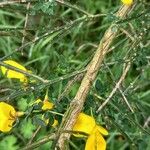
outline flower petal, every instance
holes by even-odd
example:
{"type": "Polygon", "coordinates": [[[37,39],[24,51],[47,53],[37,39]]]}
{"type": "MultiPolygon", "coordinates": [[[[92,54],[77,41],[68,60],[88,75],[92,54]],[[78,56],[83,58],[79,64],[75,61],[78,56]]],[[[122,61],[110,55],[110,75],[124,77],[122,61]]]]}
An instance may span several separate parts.
{"type": "MultiPolygon", "coordinates": [[[[10,120],[7,118],[2,118],[1,122],[0,123],[0,131],[4,132],[8,132],[12,129],[13,125],[13,124],[15,121],[15,119],[10,120]]],[[[1,118],[1,114],[0,116],[1,118]]]]}
{"type": "Polygon", "coordinates": [[[41,102],[43,103],[42,110],[45,110],[43,111],[48,110],[49,110],[53,108],[54,106],[55,105],[51,102],[49,102],[49,100],[47,92],[46,93],[44,100],[43,102],[41,99],[37,99],[33,104],[37,104],[41,102]]]}
{"type": "Polygon", "coordinates": [[[120,0],[124,3],[123,4],[127,5],[131,5],[133,2],[133,0],[120,0]]]}
{"type": "MultiPolygon", "coordinates": [[[[87,134],[91,134],[92,131],[96,124],[94,118],[90,116],[83,113],[80,113],[78,118],[73,128],[73,131],[83,132],[87,134]]],[[[73,134],[78,137],[83,137],[83,135],[79,134],[73,134]]]]}
{"type": "Polygon", "coordinates": [[[4,102],[0,102],[0,131],[5,132],[7,132],[11,130],[12,126],[16,119],[16,112],[14,108],[10,105],[4,102]]]}
{"type": "MultiPolygon", "coordinates": [[[[27,79],[25,75],[16,71],[10,70],[12,69],[7,69],[6,67],[2,66],[1,65],[1,70],[4,76],[5,74],[7,78],[13,78],[20,79],[21,82],[27,82],[27,79]]],[[[24,71],[27,71],[25,67],[24,67],[18,63],[12,60],[6,60],[8,61],[4,61],[4,63],[8,64],[17,68],[24,71]]]]}
{"type": "Polygon", "coordinates": [[[38,99],[34,102],[33,102],[32,106],[33,104],[37,104],[43,101],[40,99],[38,99]]]}
{"type": "Polygon", "coordinates": [[[43,101],[42,111],[43,110],[49,110],[53,108],[54,104],[46,100],[47,101],[43,101]]]}
{"type": "Polygon", "coordinates": [[[105,140],[99,132],[100,131],[96,130],[93,132],[92,133],[88,138],[86,143],[85,150],[105,150],[106,148],[106,141],[105,140]]]}
{"type": "MultiPolygon", "coordinates": [[[[6,117],[8,118],[12,118],[11,117],[16,115],[16,111],[15,110],[12,106],[4,102],[0,102],[0,114],[2,114],[6,117]]],[[[0,117],[0,119],[1,119],[1,118],[0,117]]]]}
{"type": "Polygon", "coordinates": [[[98,126],[98,124],[96,127],[99,132],[104,135],[108,135],[108,131],[104,128],[102,126],[98,126]]]}
{"type": "Polygon", "coordinates": [[[58,124],[58,120],[54,119],[54,124],[53,122],[52,127],[54,127],[55,128],[58,124]]]}

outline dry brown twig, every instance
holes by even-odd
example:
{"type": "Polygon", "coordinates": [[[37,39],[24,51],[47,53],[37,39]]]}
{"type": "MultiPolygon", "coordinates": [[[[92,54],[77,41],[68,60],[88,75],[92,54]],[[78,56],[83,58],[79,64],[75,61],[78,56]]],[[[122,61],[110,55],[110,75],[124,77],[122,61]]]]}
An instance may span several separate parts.
{"type": "MultiPolygon", "coordinates": [[[[87,68],[87,71],[83,79],[76,95],[70,104],[70,106],[64,116],[61,124],[59,129],[57,133],[58,139],[56,146],[56,150],[58,148],[61,150],[62,150],[66,149],[65,145],[67,140],[69,140],[70,136],[70,134],[68,133],[62,133],[62,131],[71,130],[72,130],[73,127],[79,114],[81,111],[88,93],[92,84],[96,77],[100,67],[107,52],[113,40],[116,36],[117,35],[117,31],[114,32],[113,30],[114,24],[112,24],[105,33],[102,39],[94,56],[92,60],[89,64],[87,68]]],[[[129,13],[132,8],[132,6],[124,6],[126,5],[122,6],[121,7],[116,14],[116,16],[122,19],[123,18],[129,13]]]]}
{"type": "MultiPolygon", "coordinates": [[[[116,85],[108,97],[102,105],[98,108],[97,113],[102,110],[111,99],[113,95],[114,95],[117,90],[118,88],[119,90],[121,93],[122,94],[123,94],[122,91],[120,91],[120,86],[123,80],[124,80],[127,73],[130,67],[130,63],[128,63],[124,71],[116,85]]],[[[132,109],[128,103],[128,102],[124,96],[125,103],[126,102],[130,109],[130,111],[131,109],[133,113],[133,110],[132,109]]]]}
{"type": "MultiPolygon", "coordinates": [[[[133,113],[134,111],[128,101],[125,95],[120,86],[115,90],[117,91],[117,89],[118,89],[124,101],[128,107],[131,112],[133,113]]],[[[112,77],[113,80],[115,80],[114,77],[114,76],[109,67],[106,63],[104,63],[106,67],[110,73],[112,77]]],[[[126,64],[130,64],[131,61],[126,62],[128,63],[124,63],[126,64]]],[[[125,72],[124,70],[121,76],[123,76],[123,75],[125,72]]],[[[117,86],[116,82],[114,81],[114,82],[116,85],[117,86]]],[[[126,73],[127,75],[127,73],[129,69],[128,69],[126,73]]],[[[120,84],[124,81],[122,79],[122,82],[120,84]]],[[[119,82],[119,81],[118,80],[118,82],[119,82]]],[[[115,93],[114,92],[114,94],[115,94],[115,93]]],[[[111,99],[111,98],[110,97],[110,99],[111,99]]]]}
{"type": "Polygon", "coordinates": [[[150,117],[149,115],[145,122],[143,127],[146,128],[148,128],[150,124],[150,117]]]}
{"type": "MultiPolygon", "coordinates": [[[[75,5],[73,5],[67,2],[68,1],[60,0],[55,0],[56,3],[57,1],[57,3],[68,7],[80,12],[83,14],[87,15],[88,16],[93,16],[84,10],[75,5]]],[[[38,2],[38,0],[10,0],[12,1],[8,1],[0,2],[0,7],[5,7],[3,6],[10,5],[20,3],[22,4],[27,3],[34,2],[38,2]]]]}
{"type": "Polygon", "coordinates": [[[56,138],[55,134],[50,134],[46,136],[40,140],[37,141],[31,144],[24,146],[26,147],[20,148],[23,150],[32,150],[47,142],[51,140],[54,140],[56,138]]]}
{"type": "Polygon", "coordinates": [[[8,5],[16,3],[25,3],[27,1],[25,0],[11,0],[13,1],[8,1],[0,2],[0,7],[5,7],[3,6],[8,5]]]}
{"type": "Polygon", "coordinates": [[[41,125],[40,127],[39,125],[33,134],[27,145],[31,145],[34,139],[38,133],[41,129],[41,125]]]}
{"type": "MultiPolygon", "coordinates": [[[[27,12],[25,18],[24,28],[22,40],[22,46],[24,43],[26,34],[25,36],[26,33],[26,30],[28,21],[29,15],[27,12]]],[[[27,2],[26,10],[28,11],[30,7],[30,3],[31,5],[30,1],[28,4],[27,2]]],[[[22,52],[23,52],[23,51],[22,50],[22,52]]]]}

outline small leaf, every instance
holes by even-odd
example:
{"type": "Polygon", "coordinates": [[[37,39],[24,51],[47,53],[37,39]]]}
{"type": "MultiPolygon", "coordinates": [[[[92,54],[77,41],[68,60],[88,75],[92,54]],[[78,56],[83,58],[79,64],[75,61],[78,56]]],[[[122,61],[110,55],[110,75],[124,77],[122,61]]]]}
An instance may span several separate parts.
{"type": "Polygon", "coordinates": [[[55,7],[57,3],[56,4],[55,0],[50,0],[47,2],[40,1],[40,2],[35,4],[33,8],[34,8],[34,10],[42,11],[43,12],[50,15],[53,15],[54,11],[54,7],[55,7]]]}
{"type": "Polygon", "coordinates": [[[53,114],[49,115],[49,123],[48,123],[50,126],[53,125],[54,121],[54,117],[51,115],[53,114]]]}
{"type": "Polygon", "coordinates": [[[98,79],[97,78],[95,85],[95,89],[98,91],[100,91],[102,87],[102,84],[100,80],[98,79]]]}
{"type": "Polygon", "coordinates": [[[35,127],[32,122],[31,119],[26,120],[28,119],[23,120],[23,122],[21,124],[21,133],[22,133],[24,137],[29,139],[32,135],[35,129],[35,127]]]}
{"type": "Polygon", "coordinates": [[[41,110],[43,105],[43,103],[41,102],[37,103],[39,104],[35,103],[33,106],[33,109],[36,110],[41,110]]]}
{"type": "Polygon", "coordinates": [[[0,140],[0,150],[15,150],[19,149],[19,146],[15,143],[17,142],[17,138],[15,136],[11,135],[10,135],[6,137],[5,136],[1,142],[0,140]]]}
{"type": "Polygon", "coordinates": [[[111,32],[117,32],[118,31],[118,27],[115,25],[114,25],[111,30],[113,31],[111,32]]]}
{"type": "Polygon", "coordinates": [[[20,110],[25,111],[26,110],[28,106],[27,99],[21,98],[18,102],[19,111],[20,110]]]}
{"type": "Polygon", "coordinates": [[[43,127],[47,126],[45,121],[40,118],[39,118],[35,116],[34,118],[33,116],[33,121],[35,125],[42,126],[43,127]]]}

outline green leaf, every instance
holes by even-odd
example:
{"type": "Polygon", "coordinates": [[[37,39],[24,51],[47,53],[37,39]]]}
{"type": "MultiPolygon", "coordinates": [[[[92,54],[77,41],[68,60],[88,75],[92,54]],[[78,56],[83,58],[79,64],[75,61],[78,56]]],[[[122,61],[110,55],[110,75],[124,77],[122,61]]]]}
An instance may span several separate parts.
{"type": "Polygon", "coordinates": [[[40,118],[36,116],[32,118],[34,119],[33,120],[34,124],[40,126],[45,127],[46,125],[45,121],[40,118]]]}
{"type": "Polygon", "coordinates": [[[32,120],[30,119],[27,120],[26,118],[23,122],[22,120],[21,127],[21,132],[25,138],[30,138],[32,135],[36,127],[32,124],[32,120]]]}
{"type": "Polygon", "coordinates": [[[47,14],[52,15],[54,14],[54,7],[55,7],[57,3],[53,0],[49,0],[48,2],[44,2],[42,1],[38,3],[35,4],[34,7],[35,10],[41,11],[47,14]]]}
{"type": "Polygon", "coordinates": [[[8,136],[2,139],[4,140],[0,141],[0,150],[15,150],[19,149],[19,146],[15,143],[17,142],[17,138],[15,136],[11,135],[8,136]]]}
{"type": "Polygon", "coordinates": [[[19,111],[20,110],[25,111],[26,110],[28,106],[27,99],[21,98],[18,102],[19,111]]]}
{"type": "Polygon", "coordinates": [[[102,84],[100,80],[98,79],[97,78],[95,85],[95,89],[98,91],[100,91],[102,87],[102,84]]]}

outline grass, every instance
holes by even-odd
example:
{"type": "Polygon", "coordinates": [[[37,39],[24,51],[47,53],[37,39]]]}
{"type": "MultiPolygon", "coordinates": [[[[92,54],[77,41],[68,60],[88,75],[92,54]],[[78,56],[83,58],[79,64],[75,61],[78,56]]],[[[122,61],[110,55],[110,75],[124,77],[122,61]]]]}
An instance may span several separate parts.
{"type": "MultiPolygon", "coordinates": [[[[150,148],[149,133],[149,122],[150,105],[149,103],[150,91],[149,87],[150,83],[150,53],[149,49],[150,45],[149,22],[149,5],[148,1],[138,1],[132,13],[125,20],[120,20],[113,15],[118,9],[121,4],[120,1],[112,1],[96,0],[93,2],[90,0],[74,1],[69,1],[70,6],[54,2],[45,4],[44,2],[31,2],[29,10],[26,10],[27,3],[23,3],[6,5],[0,9],[0,62],[4,59],[11,59],[16,61],[23,65],[34,74],[41,77],[46,80],[51,80],[48,84],[42,83],[32,77],[29,79],[37,81],[29,83],[26,91],[17,80],[12,80],[5,78],[0,72],[0,100],[5,101],[11,104],[18,110],[29,111],[29,105],[39,98],[43,99],[46,91],[48,89],[50,98],[56,106],[51,115],[57,118],[61,123],[62,115],[67,109],[71,100],[74,98],[81,82],[81,77],[77,79],[73,77],[79,75],[77,71],[83,71],[87,65],[91,60],[102,37],[107,28],[115,21],[114,31],[119,29],[119,33],[113,42],[110,51],[105,58],[103,63],[87,97],[83,110],[86,113],[94,116],[98,124],[104,125],[109,130],[109,136],[106,137],[108,150],[133,150],[131,149],[147,150],[150,148]],[[130,62],[131,66],[119,89],[115,93],[105,107],[99,113],[95,113],[99,107],[109,96],[121,76],[127,62],[130,62]],[[99,14],[104,14],[104,16],[98,17],[91,19],[83,14],[82,10],[94,15],[99,14]],[[25,21],[27,20],[26,32],[23,30],[25,21]],[[22,38],[25,32],[25,40],[22,45],[22,38]],[[79,10],[72,8],[75,4],[79,10]],[[29,17],[26,19],[26,13],[29,13],[29,17]],[[129,102],[129,106],[126,104],[125,99],[129,102]],[[18,52],[14,51],[19,48],[18,52]],[[75,72],[76,75],[71,75],[75,72]]],[[[0,149],[16,150],[26,146],[33,136],[37,128],[41,123],[38,115],[33,115],[31,111],[31,117],[27,118],[22,118],[8,134],[0,133],[0,149]]],[[[56,132],[50,127],[42,126],[31,143],[33,143],[45,137],[49,133],[56,132]]],[[[85,139],[78,139],[72,136],[70,144],[70,149],[84,149],[84,145],[85,139]]],[[[52,141],[42,145],[38,145],[38,149],[49,149],[52,141]]]]}

